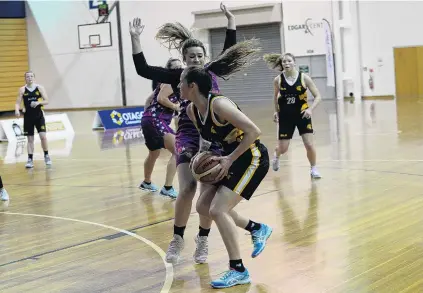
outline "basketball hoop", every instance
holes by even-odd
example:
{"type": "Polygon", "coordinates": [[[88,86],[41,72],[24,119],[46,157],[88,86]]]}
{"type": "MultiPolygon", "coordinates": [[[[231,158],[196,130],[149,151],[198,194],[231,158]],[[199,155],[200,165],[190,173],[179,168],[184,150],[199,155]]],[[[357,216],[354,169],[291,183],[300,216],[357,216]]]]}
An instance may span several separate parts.
{"type": "Polygon", "coordinates": [[[91,44],[91,48],[96,48],[97,46],[97,44],[91,44]]]}

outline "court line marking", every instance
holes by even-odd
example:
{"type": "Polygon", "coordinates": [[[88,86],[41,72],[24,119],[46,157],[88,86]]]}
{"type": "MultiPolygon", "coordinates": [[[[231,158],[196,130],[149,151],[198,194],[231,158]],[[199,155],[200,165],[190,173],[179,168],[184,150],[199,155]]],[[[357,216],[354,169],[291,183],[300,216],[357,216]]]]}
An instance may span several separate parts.
{"type": "Polygon", "coordinates": [[[17,213],[11,212],[0,212],[0,214],[14,215],[23,216],[27,216],[56,219],[86,224],[97,226],[119,232],[140,240],[153,249],[160,255],[164,264],[166,271],[166,275],[164,284],[160,292],[163,293],[168,293],[172,285],[174,273],[173,270],[173,265],[166,262],[165,257],[165,252],[158,246],[154,243],[149,240],[134,233],[115,227],[93,222],[75,219],[55,216],[52,216],[36,214],[17,213]]]}
{"type": "MultiPolygon", "coordinates": [[[[27,260],[37,258],[42,256],[60,251],[71,248],[78,247],[79,247],[86,244],[95,242],[111,236],[115,236],[112,234],[86,241],[76,244],[49,251],[28,257],[6,263],[0,264],[0,267],[8,265],[27,260]]],[[[135,231],[142,230],[144,229],[153,227],[160,224],[166,223],[175,219],[172,217],[170,218],[164,219],[160,221],[148,223],[149,224],[139,226],[129,229],[131,231],[135,231]]],[[[279,189],[275,189],[277,190],[272,190],[268,191],[255,195],[254,194],[250,200],[256,199],[258,197],[265,195],[270,194],[276,191],[279,191],[279,189]]],[[[191,212],[189,216],[193,216],[198,214],[198,212],[191,212]]],[[[240,204],[244,204],[247,202],[240,202],[240,204]]],[[[6,214],[9,212],[0,212],[0,213],[4,213],[6,214]]]]}
{"type": "MultiPolygon", "coordinates": [[[[348,171],[357,171],[370,172],[383,173],[394,174],[412,176],[417,176],[422,177],[423,175],[423,174],[416,173],[396,172],[397,171],[381,170],[368,169],[360,168],[349,168],[333,166],[326,166],[322,165],[318,167],[321,169],[329,169],[333,170],[333,169],[337,170],[348,171]]],[[[303,166],[295,165],[291,165],[292,167],[297,168],[311,168],[308,166],[303,166]]]]}
{"type": "MultiPolygon", "coordinates": [[[[120,238],[115,236],[121,234],[125,234],[123,233],[117,233],[113,234],[110,234],[81,242],[52,250],[47,251],[40,253],[27,257],[12,261],[5,263],[0,264],[0,267],[2,267],[20,262],[37,258],[50,254],[61,251],[74,248],[76,247],[80,247],[84,245],[104,240],[110,237],[116,237],[112,239],[120,238]]],[[[140,230],[163,222],[167,222],[174,219],[175,218],[166,218],[166,219],[156,222],[154,222],[147,224],[135,227],[130,229],[126,229],[127,231],[132,232],[140,230]]],[[[127,236],[126,233],[125,236],[127,236]]]]}
{"type": "MultiPolygon", "coordinates": [[[[22,184],[10,183],[7,185],[14,186],[21,186],[44,187],[59,187],[84,188],[118,188],[132,190],[137,190],[140,188],[133,186],[118,186],[96,185],[83,185],[85,186],[77,185],[49,184],[22,184]]],[[[319,168],[324,169],[350,171],[357,171],[370,172],[383,173],[404,175],[413,176],[417,176],[421,177],[423,174],[415,173],[398,172],[394,171],[369,169],[361,168],[348,168],[340,166],[330,166],[320,165],[319,168]]],[[[280,167],[282,171],[282,167],[305,168],[309,168],[309,165],[286,164],[280,167]]],[[[393,160],[382,160],[378,161],[366,160],[359,160],[355,161],[351,160],[343,162],[393,162],[393,160]]],[[[422,162],[423,160],[399,160],[395,162],[422,162]]],[[[280,162],[297,163],[303,162],[306,163],[306,161],[298,161],[280,160],[280,162]]],[[[318,162],[330,162],[341,161],[343,160],[321,160],[318,162]]],[[[143,194],[147,194],[150,192],[146,192],[143,194]]]]}
{"type": "MultiPolygon", "coordinates": [[[[318,162],[423,162],[423,159],[322,159],[318,162]]],[[[84,158],[74,158],[70,159],[62,158],[56,158],[55,161],[74,161],[89,162],[104,161],[104,159],[96,158],[90,158],[92,159],[84,158]]],[[[298,160],[280,159],[281,162],[307,162],[304,160],[298,160]]],[[[107,161],[111,161],[122,162],[122,159],[118,159],[108,158],[107,161]]],[[[131,159],[131,162],[144,162],[144,159],[131,159]]],[[[119,165],[113,165],[113,167],[120,166],[132,166],[132,164],[123,164],[119,165]]],[[[163,161],[168,158],[163,157],[163,161]]],[[[108,166],[104,168],[109,168],[108,166]]]]}

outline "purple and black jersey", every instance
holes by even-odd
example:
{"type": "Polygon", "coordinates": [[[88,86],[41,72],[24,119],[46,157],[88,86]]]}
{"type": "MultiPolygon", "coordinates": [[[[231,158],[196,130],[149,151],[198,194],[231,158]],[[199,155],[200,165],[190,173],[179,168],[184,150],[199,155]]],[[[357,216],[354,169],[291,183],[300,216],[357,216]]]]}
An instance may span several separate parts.
{"type": "MultiPolygon", "coordinates": [[[[186,113],[186,108],[190,102],[186,100],[185,101],[182,96],[180,106],[181,110],[178,118],[178,126],[175,143],[175,146],[177,154],[177,164],[190,162],[192,156],[198,152],[199,148],[199,135],[198,131],[186,113]]],[[[160,67],[151,66],[147,64],[143,51],[137,54],[133,54],[133,59],[137,73],[142,77],[171,85],[175,95],[180,98],[180,92],[178,86],[183,69],[168,69],[160,67]]],[[[222,52],[236,44],[236,30],[227,29],[224,47],[222,52]]],[[[213,92],[219,93],[219,89],[216,76],[212,74],[213,82],[213,92]]]]}
{"type": "MultiPolygon", "coordinates": [[[[160,90],[160,83],[156,88],[154,92],[154,96],[152,100],[150,105],[144,110],[143,117],[148,117],[160,119],[167,123],[168,124],[170,124],[172,119],[175,112],[174,110],[166,107],[162,105],[158,102],[158,97],[160,90]]],[[[169,100],[173,103],[178,103],[179,101],[178,95],[173,94],[169,96],[169,100]]]]}

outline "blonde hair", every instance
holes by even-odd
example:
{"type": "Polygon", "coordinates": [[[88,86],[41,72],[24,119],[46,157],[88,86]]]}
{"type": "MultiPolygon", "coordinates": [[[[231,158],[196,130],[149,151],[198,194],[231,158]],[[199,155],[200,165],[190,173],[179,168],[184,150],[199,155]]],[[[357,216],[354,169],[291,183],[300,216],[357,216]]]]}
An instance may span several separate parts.
{"type": "Polygon", "coordinates": [[[206,55],[206,50],[204,44],[199,40],[194,38],[192,32],[187,28],[178,22],[174,23],[166,23],[162,26],[160,28],[155,37],[156,39],[160,41],[163,46],[169,49],[176,49],[184,56],[188,48],[195,47],[202,47],[205,57],[206,55]]]}
{"type": "Polygon", "coordinates": [[[201,94],[206,97],[212,89],[212,75],[218,76],[224,79],[229,77],[235,73],[247,67],[257,60],[256,55],[261,50],[258,46],[258,39],[251,39],[239,43],[229,48],[210,63],[206,67],[192,66],[185,68],[185,76],[184,78],[188,84],[192,83],[196,83],[201,94]]]}
{"type": "Polygon", "coordinates": [[[268,65],[271,69],[277,69],[281,71],[283,70],[282,61],[285,56],[289,56],[290,57],[295,61],[295,57],[293,54],[289,53],[279,54],[275,53],[271,53],[269,54],[265,54],[263,57],[263,59],[268,65]]]}
{"type": "Polygon", "coordinates": [[[207,65],[206,68],[207,70],[224,79],[228,78],[235,73],[251,65],[256,61],[260,59],[257,55],[261,50],[260,46],[259,48],[260,43],[258,39],[253,38],[253,39],[243,41],[236,44],[227,49],[214,60],[207,65]]]}

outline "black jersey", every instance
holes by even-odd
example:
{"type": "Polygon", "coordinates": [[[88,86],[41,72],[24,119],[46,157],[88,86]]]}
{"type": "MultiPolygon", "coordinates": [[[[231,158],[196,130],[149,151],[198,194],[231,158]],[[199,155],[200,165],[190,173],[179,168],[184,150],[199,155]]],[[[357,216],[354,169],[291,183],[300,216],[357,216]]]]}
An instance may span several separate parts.
{"type": "MultiPolygon", "coordinates": [[[[211,93],[210,92],[208,100],[208,108],[207,112],[206,117],[203,118],[193,103],[193,110],[196,120],[196,126],[199,131],[202,138],[203,139],[210,142],[215,143],[220,147],[223,155],[228,155],[234,151],[238,146],[242,140],[244,136],[244,132],[228,122],[222,124],[217,118],[214,113],[213,108],[213,101],[220,98],[225,98],[227,97],[211,93]]],[[[229,100],[230,101],[240,110],[240,108],[233,101],[229,100]]]]}
{"type": "Polygon", "coordinates": [[[279,91],[280,94],[278,98],[279,112],[286,113],[299,114],[303,111],[308,108],[307,97],[307,89],[305,85],[303,72],[299,72],[297,79],[293,85],[288,84],[288,83],[283,72],[280,76],[279,91]]]}
{"type": "Polygon", "coordinates": [[[31,102],[39,102],[43,100],[42,94],[40,92],[38,86],[36,86],[34,90],[30,91],[26,86],[23,95],[23,101],[25,109],[25,116],[38,116],[43,115],[43,110],[42,112],[43,106],[39,104],[36,108],[31,107],[31,102]]]}
{"type": "MultiPolygon", "coordinates": [[[[143,51],[137,54],[133,54],[133,60],[137,74],[143,77],[154,81],[171,85],[174,93],[176,95],[179,97],[180,93],[178,86],[180,82],[180,78],[183,68],[173,69],[169,69],[161,67],[153,66],[149,65],[146,60],[143,51]]],[[[236,35],[236,30],[226,29],[226,35],[224,45],[222,52],[223,53],[229,48],[236,44],[237,40],[236,35]]]]}

